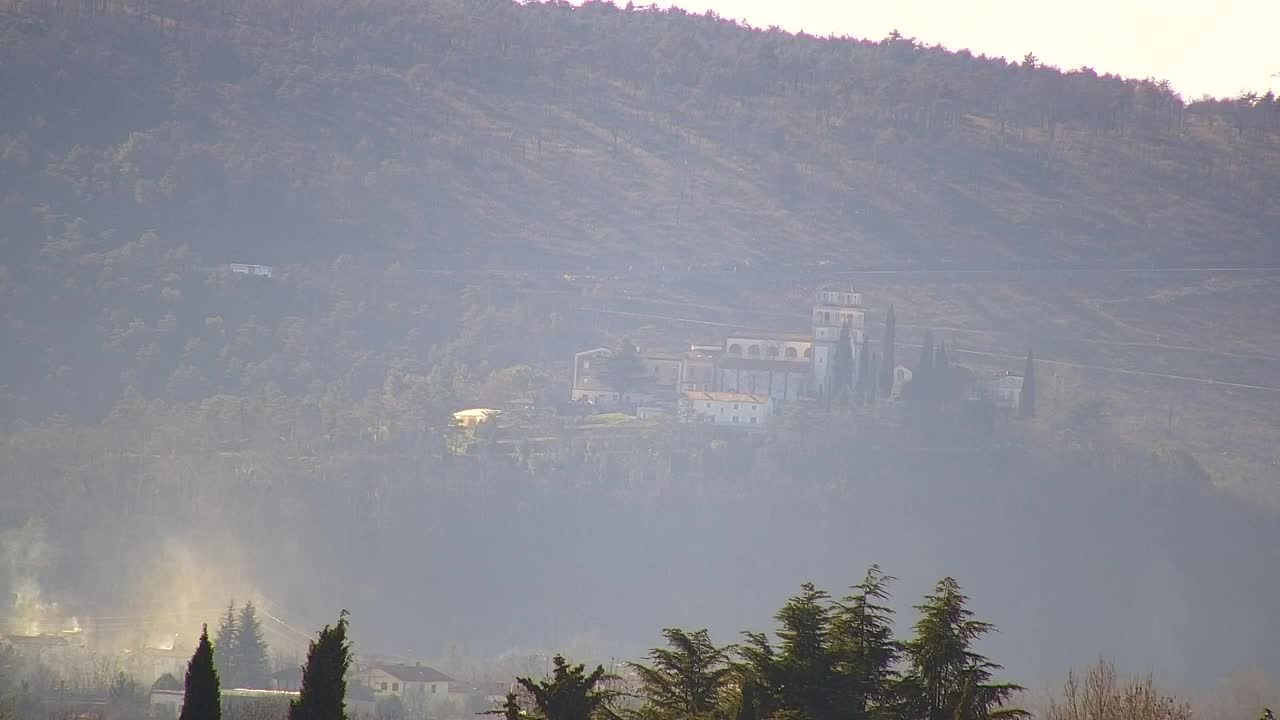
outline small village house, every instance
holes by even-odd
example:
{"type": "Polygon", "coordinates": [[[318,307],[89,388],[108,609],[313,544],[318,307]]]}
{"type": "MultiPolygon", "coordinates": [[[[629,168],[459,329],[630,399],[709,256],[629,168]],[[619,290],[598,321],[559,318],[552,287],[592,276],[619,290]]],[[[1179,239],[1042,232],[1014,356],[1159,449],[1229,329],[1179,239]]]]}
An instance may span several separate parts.
{"type": "Polygon", "coordinates": [[[695,421],[708,422],[717,425],[734,427],[763,429],[773,413],[773,399],[769,396],[746,393],[693,391],[684,393],[682,397],[682,415],[695,421]]]}

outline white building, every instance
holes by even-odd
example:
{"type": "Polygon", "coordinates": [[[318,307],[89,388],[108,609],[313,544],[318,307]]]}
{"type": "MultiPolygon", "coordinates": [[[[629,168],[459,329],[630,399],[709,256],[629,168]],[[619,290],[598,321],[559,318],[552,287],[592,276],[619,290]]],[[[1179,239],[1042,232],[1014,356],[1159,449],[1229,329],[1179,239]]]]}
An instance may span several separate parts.
{"type": "Polygon", "coordinates": [[[812,375],[814,383],[813,390],[817,395],[824,395],[832,383],[830,369],[844,326],[848,325],[852,347],[853,362],[848,382],[851,386],[858,376],[860,363],[865,360],[861,357],[861,346],[865,332],[865,312],[862,307],[862,294],[851,290],[843,290],[826,286],[817,292],[812,313],[813,352],[812,375]]]}
{"type": "Polygon", "coordinates": [[[371,667],[360,674],[360,680],[378,698],[394,695],[400,698],[406,708],[415,711],[421,711],[431,707],[442,710],[459,702],[458,693],[450,693],[452,678],[433,668],[423,665],[383,664],[371,667]]]}
{"type": "Polygon", "coordinates": [[[773,413],[773,400],[770,396],[747,393],[692,391],[682,394],[682,412],[689,418],[718,425],[731,426],[746,428],[763,428],[773,413]]]}
{"type": "Polygon", "coordinates": [[[1020,399],[1025,379],[1019,375],[1005,374],[1000,376],[988,379],[982,383],[985,395],[995,407],[1006,410],[1018,410],[1020,403],[1020,399]]]}
{"type": "Polygon", "coordinates": [[[263,276],[269,278],[273,277],[273,268],[269,266],[251,264],[233,263],[229,267],[232,272],[240,274],[245,274],[259,276],[263,276]]]}

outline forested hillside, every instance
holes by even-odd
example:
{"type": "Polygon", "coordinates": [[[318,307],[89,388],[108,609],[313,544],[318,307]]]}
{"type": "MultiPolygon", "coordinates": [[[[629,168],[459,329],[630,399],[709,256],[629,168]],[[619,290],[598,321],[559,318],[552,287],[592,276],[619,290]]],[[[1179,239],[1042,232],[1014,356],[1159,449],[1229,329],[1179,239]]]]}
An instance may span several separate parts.
{"type": "Polygon", "coordinates": [[[726,634],[747,626],[806,578],[837,586],[872,561],[894,568],[911,598],[942,574],[957,574],[1006,632],[994,641],[1021,679],[1049,676],[1100,651],[1198,683],[1248,661],[1274,666],[1275,516],[1210,489],[1215,482],[1267,504],[1277,500],[1280,287],[1271,275],[1237,269],[1280,266],[1280,103],[1273,95],[1190,102],[1169,85],[921,46],[905,36],[871,40],[801,36],[653,7],[473,0],[0,0],[0,532],[12,559],[0,598],[36,587],[30,608],[135,616],[252,592],[282,616],[308,618],[351,607],[372,646],[425,656],[454,641],[481,652],[582,640],[610,651],[648,642],[654,627],[715,617],[726,634]],[[545,407],[565,398],[570,353],[630,334],[673,341],[703,340],[723,324],[805,329],[809,292],[830,279],[859,284],[878,343],[882,310],[896,303],[901,359],[911,365],[924,330],[946,339],[957,361],[1017,364],[1032,347],[1040,361],[1041,417],[978,437],[870,422],[867,417],[792,418],[762,441],[730,441],[668,427],[568,436],[561,427],[493,455],[454,457],[444,421],[457,408],[529,399],[545,407]],[[273,265],[272,278],[232,274],[229,262],[273,265]]]}

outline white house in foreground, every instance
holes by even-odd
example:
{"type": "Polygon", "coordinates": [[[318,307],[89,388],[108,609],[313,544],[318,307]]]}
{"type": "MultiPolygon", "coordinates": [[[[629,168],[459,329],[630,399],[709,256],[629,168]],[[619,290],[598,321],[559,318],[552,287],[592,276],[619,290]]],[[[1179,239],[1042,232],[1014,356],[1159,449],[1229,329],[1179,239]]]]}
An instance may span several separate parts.
{"type": "Polygon", "coordinates": [[[696,421],[709,422],[718,425],[748,428],[763,428],[773,413],[773,399],[767,395],[731,392],[690,391],[682,394],[682,414],[696,421]]]}

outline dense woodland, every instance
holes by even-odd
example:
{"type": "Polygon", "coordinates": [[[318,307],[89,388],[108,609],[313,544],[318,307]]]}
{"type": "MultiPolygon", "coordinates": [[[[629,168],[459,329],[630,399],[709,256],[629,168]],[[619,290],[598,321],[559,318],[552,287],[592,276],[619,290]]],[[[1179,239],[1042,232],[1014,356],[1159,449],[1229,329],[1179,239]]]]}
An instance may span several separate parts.
{"type": "Polygon", "coordinates": [[[452,641],[483,655],[515,646],[589,645],[596,654],[633,652],[658,626],[708,624],[719,634],[752,626],[782,589],[810,579],[837,584],[872,561],[895,569],[909,598],[954,572],[1007,631],[988,640],[1019,681],[1041,680],[1105,653],[1123,664],[1204,685],[1249,662],[1275,669],[1275,517],[1213,492],[1197,460],[1174,447],[1136,447],[1119,439],[1097,404],[1022,426],[1002,422],[980,432],[954,412],[885,421],[858,410],[796,414],[756,441],[659,425],[638,431],[570,433],[553,423],[501,452],[458,457],[449,451],[448,413],[466,405],[559,401],[569,352],[618,338],[580,311],[583,299],[609,298],[621,284],[730,305],[751,292],[785,294],[801,284],[790,274],[823,267],[967,267],[1275,265],[1280,189],[1280,104],[1272,94],[1191,101],[1166,84],[923,46],[904,36],[865,40],[794,35],[656,7],[462,0],[339,2],[33,0],[0,4],[0,448],[0,527],[9,561],[0,597],[24,591],[31,612],[146,614],[205,597],[265,597],[285,616],[322,617],[339,598],[363,619],[367,642],[430,655],[452,641]],[[232,274],[231,261],[274,265],[272,279],[232,274]]]}

